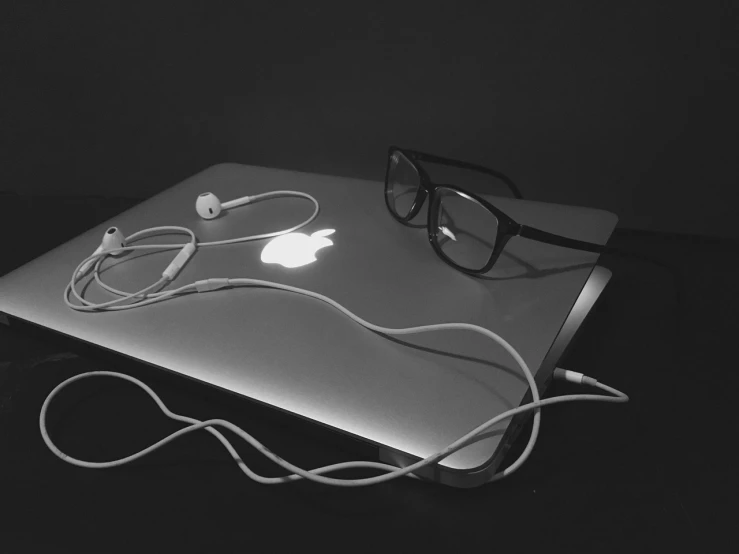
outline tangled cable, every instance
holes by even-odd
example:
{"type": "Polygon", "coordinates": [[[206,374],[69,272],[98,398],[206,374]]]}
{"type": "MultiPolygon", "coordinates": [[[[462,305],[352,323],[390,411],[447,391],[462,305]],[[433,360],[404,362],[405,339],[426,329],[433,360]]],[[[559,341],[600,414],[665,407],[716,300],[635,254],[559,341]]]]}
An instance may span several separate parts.
{"type": "Polygon", "coordinates": [[[469,323],[444,323],[404,328],[388,328],[368,322],[327,296],[289,285],[249,278],[214,278],[201,280],[166,291],[158,290],[172,281],[187,260],[198,248],[270,238],[298,230],[314,220],[319,210],[318,202],[308,194],[292,191],[277,191],[255,196],[251,200],[288,196],[308,198],[315,204],[314,213],[304,222],[286,230],[221,241],[199,243],[191,229],[177,226],[163,226],[143,230],[127,237],[120,248],[100,249],[79,264],[64,292],[64,301],[70,308],[80,311],[102,311],[131,309],[160,302],[186,292],[212,292],[226,287],[261,286],[304,295],[329,304],[366,329],[387,335],[400,335],[449,330],[464,330],[479,333],[501,345],[514,359],[521,369],[532,392],[532,402],[494,416],[435,454],[403,468],[384,463],[363,461],[347,462],[306,470],[288,462],[272,452],[244,430],[225,420],[217,419],[201,421],[171,412],[151,388],[135,378],[117,372],[95,371],[78,375],[61,382],[45,399],[40,413],[39,424],[43,440],[53,453],[70,464],[90,468],[108,468],[122,465],[142,457],[183,435],[201,429],[208,431],[222,443],[245,474],[259,483],[276,484],[306,479],[323,484],[348,487],[377,484],[403,476],[418,477],[413,473],[425,466],[437,463],[467,445],[473,438],[501,421],[528,411],[534,411],[532,432],[524,450],[512,464],[492,477],[491,481],[505,477],[516,471],[530,456],[539,434],[541,407],[558,403],[578,401],[628,402],[628,395],[584,375],[559,369],[555,370],[555,378],[594,386],[614,396],[586,394],[566,395],[542,400],[532,373],[520,354],[504,339],[490,330],[469,323]],[[87,462],[65,454],[51,440],[46,427],[46,414],[52,399],[65,387],[81,379],[95,376],[106,376],[120,378],[136,384],[149,394],[166,416],[189,425],[135,454],[108,462],[87,462]],[[100,266],[106,256],[133,249],[182,249],[157,282],[134,293],[120,291],[102,282],[99,275],[100,266]],[[228,440],[215,427],[229,429],[274,462],[292,473],[282,477],[267,478],[254,473],[243,461],[228,440]],[[94,279],[103,289],[121,297],[107,302],[95,303],[85,300],[75,288],[84,272],[82,268],[94,260],[94,279]],[[131,246],[131,242],[164,232],[188,234],[191,239],[185,244],[171,244],[131,246]],[[327,473],[349,468],[363,468],[386,471],[382,475],[359,479],[340,479],[322,476],[327,473]],[[75,304],[69,300],[70,291],[81,304],[75,304]]]}

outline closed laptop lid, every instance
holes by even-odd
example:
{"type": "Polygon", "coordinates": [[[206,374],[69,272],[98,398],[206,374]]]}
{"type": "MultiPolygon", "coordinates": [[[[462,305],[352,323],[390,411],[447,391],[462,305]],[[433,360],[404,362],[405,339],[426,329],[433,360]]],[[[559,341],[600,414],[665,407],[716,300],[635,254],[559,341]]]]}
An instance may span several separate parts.
{"type": "MultiPolygon", "coordinates": [[[[267,240],[198,249],[171,287],[207,278],[247,277],[284,283],[327,295],[371,323],[396,328],[447,322],[471,322],[496,332],[516,348],[535,374],[593,270],[598,255],[512,237],[494,269],[483,278],[470,277],[443,263],[429,245],[425,229],[404,227],[390,216],[383,201],[383,183],[234,164],[220,164],[195,175],[0,278],[0,311],[64,334],[253,399],[374,443],[420,457],[431,455],[496,414],[519,405],[529,387],[519,367],[503,348],[479,334],[457,330],[390,338],[368,331],[329,305],[305,296],[259,287],[241,287],[172,298],[153,305],[119,312],[80,313],[66,307],[62,293],[78,263],[94,251],[108,226],[117,226],[126,236],[145,228],[169,225],[189,227],[203,243],[281,230],[298,224],[312,214],[313,205],[305,199],[285,198],[262,201],[228,211],[210,222],[199,218],[194,209],[196,196],[211,191],[223,201],[274,190],[293,190],[311,193],[321,204],[320,216],[300,231],[307,235],[332,228],[331,244],[315,252],[316,262],[294,268],[260,260],[267,240]]],[[[616,215],[599,210],[489,196],[496,206],[521,223],[565,236],[605,244],[616,224],[616,215]]],[[[140,251],[103,262],[102,280],[117,289],[134,292],[155,282],[178,250],[158,252],[140,251]]],[[[468,471],[485,466],[494,455],[507,422],[503,422],[484,438],[440,462],[451,470],[468,471]]],[[[187,235],[156,236],[136,244],[185,243],[187,235]]],[[[93,301],[111,300],[113,296],[91,283],[84,296],[93,301]]]]}

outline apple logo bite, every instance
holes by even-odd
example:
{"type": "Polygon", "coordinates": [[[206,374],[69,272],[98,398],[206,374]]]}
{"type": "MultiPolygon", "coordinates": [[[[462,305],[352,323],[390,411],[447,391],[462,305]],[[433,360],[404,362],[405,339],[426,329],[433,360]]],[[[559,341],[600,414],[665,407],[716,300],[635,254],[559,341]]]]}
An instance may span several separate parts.
{"type": "Polygon", "coordinates": [[[279,236],[270,241],[262,250],[261,259],[263,263],[276,263],[288,268],[294,268],[309,264],[316,261],[315,252],[322,248],[333,245],[333,241],[324,238],[334,233],[335,229],[326,229],[315,232],[309,236],[303,233],[291,233],[279,236]]]}

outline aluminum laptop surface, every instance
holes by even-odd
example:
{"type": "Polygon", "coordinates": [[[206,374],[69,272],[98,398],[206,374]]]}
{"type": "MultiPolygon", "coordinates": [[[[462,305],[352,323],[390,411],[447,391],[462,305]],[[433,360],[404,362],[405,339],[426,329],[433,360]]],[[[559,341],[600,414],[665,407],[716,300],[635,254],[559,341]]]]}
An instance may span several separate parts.
{"type": "MultiPolygon", "coordinates": [[[[229,211],[212,221],[201,220],[193,209],[197,195],[210,190],[223,200],[275,190],[298,190],[314,195],[322,206],[319,216],[301,232],[333,229],[332,245],[316,252],[317,262],[293,269],[260,261],[266,240],[199,249],[171,286],[214,277],[250,277],[288,284],[324,294],[370,322],[389,327],[405,327],[443,322],[466,322],[481,325],[501,335],[517,349],[540,382],[553,367],[540,369],[593,273],[598,254],[576,251],[513,237],[492,272],[484,278],[469,277],[443,263],[428,244],[425,230],[403,227],[385,211],[382,183],[234,164],[220,164],[195,175],[0,278],[0,312],[264,403],[376,445],[381,459],[420,459],[440,450],[482,422],[521,403],[528,388],[520,369],[501,346],[479,335],[459,330],[393,338],[370,332],[325,303],[304,296],[258,287],[235,288],[169,299],[158,304],[119,312],[80,313],[66,307],[61,296],[77,264],[94,251],[107,227],[116,226],[126,235],[145,228],[167,225],[190,227],[202,242],[275,231],[295,225],[310,216],[312,204],[304,199],[286,198],[259,202],[229,211]]],[[[493,197],[495,204],[519,222],[573,238],[605,244],[616,225],[616,216],[605,211],[493,197]]],[[[502,422],[484,438],[450,456],[426,474],[431,478],[463,487],[478,484],[501,462],[507,422],[502,422]]],[[[115,288],[134,292],[156,281],[177,250],[161,252],[140,251],[105,261],[102,279],[115,288]]],[[[185,235],[149,238],[136,244],[184,243],[185,235]]],[[[86,298],[101,301],[113,297],[93,283],[86,289],[86,298]]]]}

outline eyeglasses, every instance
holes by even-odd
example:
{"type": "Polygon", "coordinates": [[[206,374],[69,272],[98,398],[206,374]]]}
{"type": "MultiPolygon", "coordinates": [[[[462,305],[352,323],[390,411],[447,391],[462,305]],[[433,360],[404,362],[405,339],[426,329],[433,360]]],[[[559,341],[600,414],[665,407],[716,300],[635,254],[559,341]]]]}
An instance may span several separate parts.
{"type": "Polygon", "coordinates": [[[453,185],[433,183],[419,162],[425,162],[481,172],[502,182],[509,187],[515,198],[522,199],[520,192],[512,181],[502,173],[474,164],[391,146],[388,152],[388,160],[385,178],[385,202],[393,217],[405,226],[418,226],[410,222],[420,214],[424,202],[428,199],[427,229],[429,242],[439,257],[454,268],[466,273],[476,275],[484,274],[492,268],[511,237],[518,236],[567,248],[600,253],[608,250],[604,246],[564,237],[518,223],[480,196],[453,185]]]}

